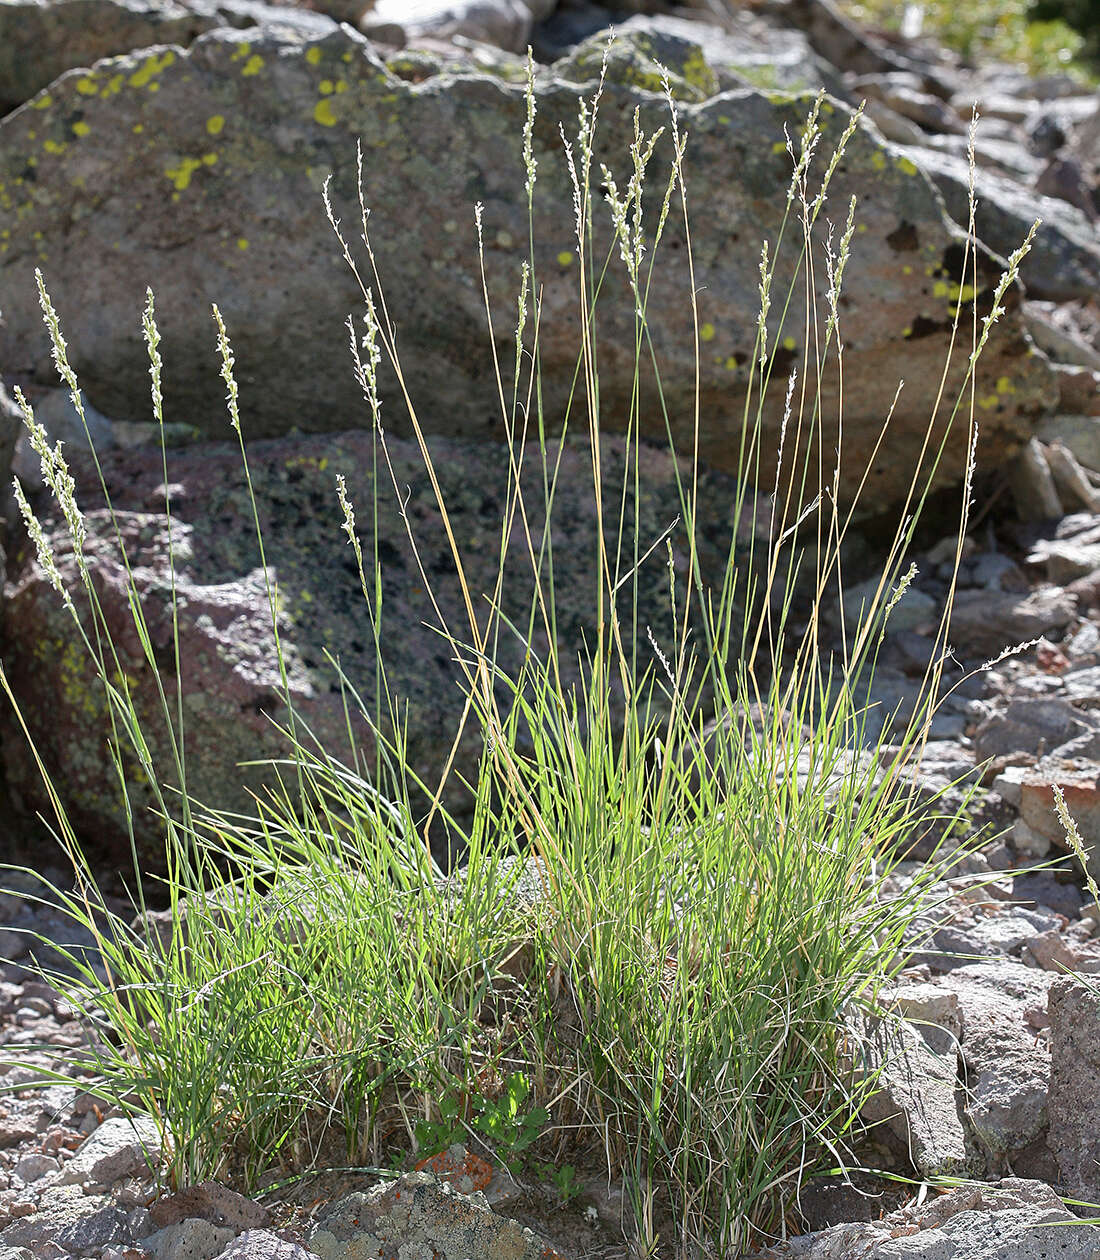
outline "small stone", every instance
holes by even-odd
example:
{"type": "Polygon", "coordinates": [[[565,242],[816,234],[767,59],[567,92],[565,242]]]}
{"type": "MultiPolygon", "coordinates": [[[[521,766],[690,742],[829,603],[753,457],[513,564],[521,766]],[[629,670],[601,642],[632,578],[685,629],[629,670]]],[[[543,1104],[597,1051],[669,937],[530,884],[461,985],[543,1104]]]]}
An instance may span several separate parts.
{"type": "Polygon", "coordinates": [[[36,1125],[24,1116],[13,1116],[0,1119],[0,1149],[7,1148],[18,1145],[34,1137],[37,1130],[36,1125]]]}
{"type": "Polygon", "coordinates": [[[984,590],[995,589],[1002,592],[1015,592],[1026,593],[1029,588],[1027,577],[1018,564],[1007,555],[997,552],[987,552],[976,556],[969,566],[970,584],[984,590]]]}
{"type": "Polygon", "coordinates": [[[1045,836],[1033,830],[1022,818],[1018,818],[1013,825],[1010,835],[1011,842],[1017,853],[1029,858],[1042,859],[1048,854],[1052,846],[1049,836],[1045,836]]]}
{"type": "Polygon", "coordinates": [[[54,1013],[52,1004],[44,998],[36,996],[26,998],[22,1004],[21,1009],[36,1013],[41,1016],[49,1016],[54,1013]]]}
{"type": "Polygon", "coordinates": [[[261,1229],[268,1224],[269,1214],[262,1205],[214,1181],[206,1181],[160,1198],[149,1210],[150,1223],[157,1230],[190,1218],[202,1219],[220,1226],[232,1227],[239,1231],[251,1229],[261,1229]]]}
{"type": "Polygon", "coordinates": [[[1067,851],[1070,847],[1065,830],[1054,807],[1053,784],[1061,788],[1068,811],[1079,831],[1089,857],[1089,867],[1094,876],[1100,874],[1100,765],[1092,761],[1049,756],[1043,758],[1024,775],[1021,785],[1020,817],[1033,832],[1048,839],[1054,847],[1067,851]]]}
{"type": "Polygon", "coordinates": [[[133,1239],[141,1239],[155,1231],[150,1218],[150,1211],[146,1208],[141,1206],[132,1209],[129,1213],[127,1219],[127,1227],[133,1239]]]}
{"type": "Polygon", "coordinates": [[[47,1131],[43,1136],[41,1142],[43,1151],[47,1154],[57,1154],[63,1151],[70,1156],[80,1145],[83,1137],[78,1131],[66,1126],[55,1126],[47,1131]]]}
{"type": "Polygon", "coordinates": [[[1083,510],[1094,513],[1100,506],[1100,494],[1092,486],[1083,468],[1066,445],[1059,441],[1055,441],[1046,447],[1047,459],[1061,501],[1073,511],[1083,510]]]}
{"type": "Polygon", "coordinates": [[[915,1167],[924,1177],[957,1176],[981,1170],[983,1161],[968,1141],[959,1113],[956,1098],[957,1070],[955,1048],[946,1056],[936,1055],[907,1020],[883,1020],[863,1045],[873,1067],[881,1066],[876,1092],[864,1105],[863,1118],[873,1123],[885,1123],[906,1148],[915,1167]]]}
{"type": "Polygon", "coordinates": [[[464,1196],[426,1172],[413,1172],[366,1192],[349,1195],[324,1209],[311,1230],[307,1246],[321,1260],[346,1260],[354,1256],[401,1254],[434,1256],[439,1260],[463,1260],[467,1257],[492,1256],[499,1260],[552,1260],[558,1253],[545,1241],[515,1221],[493,1213],[481,1195],[464,1196]]]}
{"type": "Polygon", "coordinates": [[[1007,648],[1059,631],[1071,623],[1076,615],[1076,600],[1060,588],[1041,586],[1027,595],[970,589],[959,591],[952,610],[951,633],[960,650],[970,657],[994,658],[1007,648]]]}
{"type": "Polygon", "coordinates": [[[318,1260],[315,1255],[296,1243],[285,1240],[263,1229],[251,1229],[239,1235],[215,1260],[318,1260]]]}
{"type": "Polygon", "coordinates": [[[357,22],[360,30],[371,39],[403,47],[419,39],[430,38],[452,39],[456,35],[514,52],[522,52],[530,38],[535,5],[507,3],[503,0],[422,0],[410,5],[407,0],[361,0],[357,22]]]}
{"type": "Polygon", "coordinates": [[[1021,766],[1007,766],[995,778],[992,785],[992,790],[997,793],[1011,806],[1018,809],[1021,798],[1021,785],[1025,768],[1021,766]]]}
{"type": "Polygon", "coordinates": [[[13,1175],[26,1183],[34,1182],[51,1172],[56,1172],[61,1166],[56,1159],[42,1153],[33,1153],[25,1156],[16,1164],[12,1170],[13,1175]]]}
{"type": "MultiPolygon", "coordinates": [[[[1100,415],[1100,371],[1082,366],[1054,363],[1053,367],[1059,393],[1058,414],[1050,419],[1052,423],[1058,425],[1055,435],[1063,438],[1075,453],[1083,466],[1093,471],[1100,471],[1097,465],[1097,434],[1088,434],[1088,422],[1095,424],[1100,415]]],[[[1041,425],[1037,434],[1044,439],[1048,431],[1041,425]]]]}
{"type": "Polygon", "coordinates": [[[1095,974],[1100,972],[1100,953],[1095,946],[1070,939],[1054,929],[1037,935],[1028,942],[1027,950],[1038,965],[1045,970],[1063,974],[1070,971],[1082,974],[1095,974]]]}
{"type": "Polygon", "coordinates": [[[62,1180],[65,1184],[77,1182],[98,1185],[108,1185],[123,1178],[149,1170],[155,1166],[161,1142],[160,1130],[150,1116],[136,1114],[132,1119],[115,1117],[98,1126],[65,1167],[62,1180]]]}
{"type": "Polygon", "coordinates": [[[956,1052],[962,1032],[962,1016],[957,995],[933,983],[902,984],[881,994],[884,1005],[895,1008],[910,1022],[931,1049],[938,1055],[952,1055],[956,1052]]]}
{"type": "Polygon", "coordinates": [[[1037,438],[1032,437],[1019,455],[1011,470],[1011,486],[1018,516],[1025,522],[1054,520],[1063,516],[1064,512],[1044,448],[1037,438]]]}
{"type": "Polygon", "coordinates": [[[235,1229],[216,1226],[207,1221],[196,1219],[187,1219],[168,1226],[144,1239],[142,1245],[156,1260],[213,1260],[233,1241],[237,1233],[235,1229]]]}
{"type": "MultiPolygon", "coordinates": [[[[893,633],[918,630],[934,621],[939,615],[938,601],[915,586],[910,586],[892,609],[886,629],[893,633]]],[[[861,616],[865,618],[880,584],[875,578],[845,590],[843,601],[843,611],[846,624],[853,627],[859,624],[861,616]]]]}
{"type": "Polygon", "coordinates": [[[1072,582],[1089,576],[1100,568],[1100,543],[1082,544],[1069,541],[1041,540],[1032,550],[1027,559],[1030,564],[1044,563],[1047,580],[1057,585],[1065,586],[1072,582]]]}
{"type": "MultiPolygon", "coordinates": [[[[1100,720],[1093,714],[1081,711],[1060,696],[1026,696],[1014,695],[1001,711],[990,714],[973,732],[974,753],[980,760],[1026,753],[1033,757],[1046,755],[1077,739],[1100,733],[1100,720]]],[[[1017,766],[1004,770],[1004,787],[994,786],[1014,804],[1019,805],[1020,788],[1027,774],[1017,766]]],[[[1063,684],[1056,679],[1048,679],[1056,689],[1063,690],[1063,684]]]]}

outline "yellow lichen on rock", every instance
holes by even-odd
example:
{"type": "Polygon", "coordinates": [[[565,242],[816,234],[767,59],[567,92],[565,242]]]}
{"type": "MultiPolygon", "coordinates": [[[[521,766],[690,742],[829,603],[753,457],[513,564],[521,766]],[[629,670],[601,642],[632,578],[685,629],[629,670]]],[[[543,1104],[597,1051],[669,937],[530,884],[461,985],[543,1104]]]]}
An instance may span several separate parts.
{"type": "Polygon", "coordinates": [[[181,192],[189,187],[192,175],[204,165],[211,165],[217,160],[217,156],[213,154],[207,154],[200,158],[183,157],[177,165],[165,169],[165,175],[173,184],[177,192],[181,192]]]}
{"type": "Polygon", "coordinates": [[[176,61],[176,54],[171,48],[160,55],[151,55],[129,78],[130,85],[136,88],[146,87],[154,91],[159,89],[159,84],[154,83],[155,77],[176,61]]]}

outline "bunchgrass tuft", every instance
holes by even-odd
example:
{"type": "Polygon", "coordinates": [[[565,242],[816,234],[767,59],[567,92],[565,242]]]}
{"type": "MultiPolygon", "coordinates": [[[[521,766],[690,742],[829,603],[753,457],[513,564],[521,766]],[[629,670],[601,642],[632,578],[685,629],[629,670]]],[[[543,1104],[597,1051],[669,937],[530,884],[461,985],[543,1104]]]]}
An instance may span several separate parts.
{"type": "MultiPolygon", "coordinates": [[[[678,452],[680,517],[655,538],[628,525],[642,489],[638,431],[643,382],[660,384],[660,357],[648,330],[647,301],[666,222],[680,214],[688,238],[687,267],[697,363],[700,335],[683,157],[688,144],[670,96],[663,140],[636,124],[624,180],[599,167],[606,207],[592,193],[602,88],[580,103],[576,134],[562,142],[572,180],[578,267],[577,374],[568,416],[544,414],[538,338],[543,317],[533,229],[517,307],[512,377],[494,356],[510,479],[501,518],[495,587],[475,591],[407,384],[360,193],[360,243],[348,242],[326,192],[325,207],[364,307],[349,319],[350,369],[358,376],[375,441],[376,487],[389,475],[399,496],[381,413],[379,365],[389,365],[399,385],[385,408],[403,408],[435,494],[464,609],[461,625],[444,616],[419,565],[466,700],[461,729],[447,734],[437,780],[417,779],[404,756],[403,699],[386,676],[376,505],[354,504],[341,476],[333,492],[333,544],[352,546],[377,655],[376,702],[341,675],[348,707],[373,729],[373,753],[339,757],[314,741],[284,686],[286,754],[251,818],[220,814],[190,797],[182,706],[170,702],[131,581],[131,608],[173,751],[170,765],[154,765],[93,581],[81,564],[70,591],[26,499],[19,499],[40,563],[64,597],[106,697],[115,772],[123,795],[136,763],[163,818],[166,878],[151,882],[134,849],[134,911],[168,907],[133,924],[109,911],[54,784],[51,825],[75,867],[73,888],[41,894],[96,934],[103,964],[59,947],[64,964],[47,969],[98,1036],[86,1052],[95,1090],[127,1106],[145,1108],[165,1131],[165,1162],[172,1184],[229,1176],[248,1189],[339,1159],[390,1168],[396,1151],[422,1150],[450,1127],[504,1160],[552,1161],[622,1179],[639,1253],[715,1249],[726,1255],[783,1234],[802,1185],[817,1170],[846,1167],[875,1074],[860,1070],[859,1016],[898,965],[906,927],[923,911],[948,858],[928,865],[902,893],[886,880],[906,843],[926,825],[902,773],[917,764],[936,710],[949,608],[934,643],[917,716],[885,745],[888,727],[860,702],[886,628],[913,577],[907,553],[943,449],[932,420],[970,427],[974,400],[968,386],[1011,269],[984,327],[973,327],[967,387],[932,418],[876,595],[845,630],[843,652],[826,652],[825,614],[843,592],[842,552],[852,514],[841,512],[834,467],[807,453],[825,428],[817,382],[843,361],[841,286],[854,239],[854,205],[838,234],[827,225],[830,179],[857,121],[823,160],[818,100],[790,148],[793,170],[782,234],[762,246],[754,373],[741,438],[727,565],[714,577],[703,573],[696,540],[703,413],[697,365],[692,449],[678,452]],[[588,638],[562,648],[555,603],[555,500],[564,441],[586,450],[599,523],[588,638]],[[615,485],[602,460],[598,349],[599,279],[606,267],[624,266],[634,307],[635,402],[626,421],[627,474],[615,485]],[[762,404],[795,286],[806,286],[816,335],[789,380],[779,475],[761,486],[762,404]],[[638,581],[643,566],[668,565],[668,616],[660,627],[639,623],[638,581]],[[525,623],[504,615],[520,538],[522,574],[534,593],[525,623]],[[478,742],[477,769],[456,812],[454,765],[462,741],[478,742]],[[432,826],[443,822],[464,860],[448,877],[431,854],[432,826]],[[518,674],[501,667],[500,642],[517,636],[528,647],[518,674]],[[789,291],[780,292],[776,260],[791,251],[801,260],[789,291]],[[611,225],[607,254],[596,254],[596,221],[611,225]]],[[[36,441],[45,473],[79,554],[83,524],[61,451],[36,441]]],[[[213,340],[227,392],[229,419],[248,461],[230,335],[216,307],[213,340]]],[[[151,295],[144,315],[155,419],[162,420],[159,340],[151,295]]],[[[41,294],[61,376],[79,398],[45,284],[41,294]]],[[[529,207],[537,177],[530,85],[524,150],[529,207]]],[[[283,678],[274,584],[268,590],[283,678]]],[[[423,542],[403,517],[418,564],[423,542]]]]}

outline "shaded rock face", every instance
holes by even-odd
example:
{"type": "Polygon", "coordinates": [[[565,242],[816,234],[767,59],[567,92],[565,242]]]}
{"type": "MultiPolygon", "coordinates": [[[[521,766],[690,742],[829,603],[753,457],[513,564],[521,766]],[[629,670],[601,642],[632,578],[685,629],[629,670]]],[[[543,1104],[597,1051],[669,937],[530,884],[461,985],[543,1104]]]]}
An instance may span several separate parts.
{"type": "MultiPolygon", "coordinates": [[[[1036,219],[1041,221],[1033,245],[1020,269],[1030,297],[1060,301],[1092,297],[1100,284],[1100,244],[1095,223],[1083,211],[1052,197],[1033,194],[993,171],[981,170],[975,174],[975,190],[977,195],[976,230],[980,240],[1006,259],[1017,248],[1036,219]]],[[[943,196],[949,213],[959,223],[967,222],[969,211],[969,172],[966,160],[923,147],[904,150],[930,176],[943,196]]]]}
{"type": "Polygon", "coordinates": [[[6,0],[0,6],[0,108],[10,109],[32,97],[61,74],[75,66],[89,66],[98,59],[161,43],[185,44],[211,25],[176,3],[156,3],[152,0],[71,0],[65,4],[14,3],[6,0]]]}
{"type": "MultiPolygon", "coordinates": [[[[365,195],[409,385],[428,431],[470,438],[500,438],[472,221],[472,203],[483,202],[489,284],[502,359],[510,364],[514,309],[528,226],[521,148],[525,107],[522,85],[470,75],[440,75],[412,85],[390,75],[366,43],[345,29],[316,43],[279,33],[212,31],[186,50],[158,49],[67,76],[0,124],[0,182],[11,185],[15,222],[0,263],[6,322],[0,330],[0,359],[27,378],[50,379],[49,347],[38,319],[33,269],[44,267],[84,387],[94,405],[117,420],[147,417],[148,382],[138,322],[146,284],[157,288],[169,418],[215,433],[224,421],[208,305],[219,302],[233,337],[244,413],[252,436],[349,429],[368,420],[348,359],[344,318],[361,301],[320,208],[320,186],[329,174],[338,215],[355,213],[355,141],[363,141],[365,195]]],[[[932,188],[911,161],[859,130],[835,176],[829,205],[839,219],[855,194],[861,224],[845,279],[845,497],[852,497],[893,401],[902,360],[907,381],[894,414],[888,453],[878,458],[864,498],[868,511],[885,510],[906,493],[940,381],[963,252],[932,188]]],[[[783,127],[797,132],[809,103],[745,90],[681,106],[681,128],[690,133],[688,176],[692,202],[700,210],[693,234],[702,334],[702,455],[714,467],[729,471],[737,461],[756,322],[759,241],[778,237],[789,173],[783,127]]],[[[578,88],[546,73],[537,89],[535,233],[542,246],[535,278],[543,293],[541,355],[548,415],[562,415],[576,366],[578,262],[558,123],[574,126],[578,88]]],[[[980,452],[987,468],[1012,452],[1053,397],[1053,375],[1011,314],[995,325],[979,375],[980,452]]],[[[683,228],[671,214],[648,305],[673,433],[685,443],[693,424],[694,355],[683,228]]],[[[634,308],[616,256],[604,286],[598,326],[603,427],[625,428],[634,377],[634,308]]],[[[639,86],[608,82],[601,109],[597,157],[626,176],[634,106],[648,131],[668,123],[664,102],[639,86]]],[[[764,480],[771,479],[789,370],[802,362],[804,316],[797,291],[765,399],[764,480]]],[[[965,465],[966,434],[961,427],[943,453],[943,479],[957,479],[965,465]]],[[[646,435],[663,440],[664,420],[647,376],[641,410],[646,435]]],[[[612,252],[608,214],[597,204],[597,256],[612,252]]],[[[823,415],[836,417],[836,377],[829,372],[823,386],[823,415]]],[[[847,118],[830,104],[824,146],[838,138],[847,118]]],[[[996,267],[981,270],[976,301],[985,310],[996,267]]],[[[396,400],[385,414],[391,432],[408,431],[396,400]]],[[[962,354],[947,386],[952,398],[966,363],[962,354]]],[[[785,293],[791,272],[781,266],[774,292],[785,293]]]]}
{"type": "MultiPolygon", "coordinates": [[[[369,572],[371,554],[372,439],[357,433],[252,444],[249,461],[265,540],[267,581],[261,568],[239,450],[225,444],[169,454],[189,789],[199,800],[223,808],[246,809],[264,773],[234,769],[241,760],[286,756],[286,743],[272,722],[287,722],[270,616],[268,582],[278,582],[280,632],[294,708],[330,753],[347,756],[348,740],[343,695],[326,651],[336,658],[372,716],[376,699],[374,641],[353,552],[342,537],[333,476],[345,473],[369,572]]],[[[126,835],[107,754],[103,702],[71,619],[27,548],[16,560],[16,576],[10,584],[3,659],[42,754],[83,835],[110,843],[126,835]]],[[[453,648],[432,628],[438,625],[388,480],[379,486],[378,548],[383,578],[382,648],[392,692],[407,707],[407,759],[415,773],[436,784],[464,705],[453,648]]],[[[110,452],[104,463],[166,691],[175,705],[167,534],[159,453],[148,448],[125,454],[110,452]]],[[[470,587],[482,616],[495,581],[507,489],[507,449],[438,440],[433,449],[470,587]]],[[[565,450],[553,520],[559,644],[565,669],[571,668],[594,632],[596,527],[588,452],[565,450]]],[[[156,691],[129,615],[122,570],[107,514],[88,511],[88,562],[161,774],[172,779],[169,749],[156,691]]],[[[417,450],[393,438],[388,445],[408,518],[443,613],[463,644],[471,638],[434,496],[417,450]]],[[[641,538],[657,541],[681,514],[672,458],[646,449],[641,460],[642,495],[636,514],[641,538]]],[[[667,650],[672,639],[667,552],[660,546],[639,571],[639,619],[642,660],[654,661],[646,630],[667,650]]],[[[734,487],[729,479],[711,474],[701,482],[702,562],[711,581],[725,564],[734,487]]],[[[503,606],[514,624],[526,627],[533,586],[526,547],[518,525],[511,540],[503,606]]],[[[10,782],[28,804],[44,806],[39,777],[22,739],[5,713],[11,737],[3,739],[10,782]]],[[[607,492],[623,483],[624,443],[608,437],[603,454],[607,492]]],[[[514,679],[523,662],[517,637],[501,635],[500,663],[514,679]]],[[[481,745],[472,721],[457,766],[472,774],[481,745]]],[[[157,820],[144,813],[137,824],[151,861],[159,850],[157,820]]],[[[67,576],[75,571],[62,526],[49,530],[67,576]]],[[[681,593],[686,575],[686,542],[676,528],[671,533],[681,593]]],[[[374,745],[364,721],[355,721],[356,734],[369,759],[374,745]]],[[[620,590],[621,614],[630,616],[630,583],[620,590]]],[[[139,804],[151,799],[136,777],[132,787],[139,804]]],[[[541,502],[534,465],[528,490],[541,502]]],[[[546,637],[535,630],[534,649],[543,652],[546,637]]]]}

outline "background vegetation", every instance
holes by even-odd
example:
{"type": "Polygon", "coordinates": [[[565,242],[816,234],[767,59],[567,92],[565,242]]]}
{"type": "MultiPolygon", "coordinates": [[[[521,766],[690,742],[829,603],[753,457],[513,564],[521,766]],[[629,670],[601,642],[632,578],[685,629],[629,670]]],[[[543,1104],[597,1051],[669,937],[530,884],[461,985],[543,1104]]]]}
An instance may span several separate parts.
{"type": "Polygon", "coordinates": [[[842,0],[847,13],[865,23],[893,31],[922,32],[970,59],[994,59],[1017,65],[1036,75],[1067,72],[1087,82],[1096,82],[1100,69],[1100,5],[1094,0],[967,0],[966,4],[948,0],[913,0],[912,4],[892,0],[842,0]]]}

